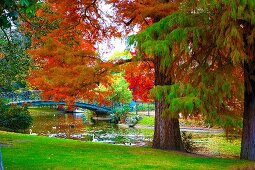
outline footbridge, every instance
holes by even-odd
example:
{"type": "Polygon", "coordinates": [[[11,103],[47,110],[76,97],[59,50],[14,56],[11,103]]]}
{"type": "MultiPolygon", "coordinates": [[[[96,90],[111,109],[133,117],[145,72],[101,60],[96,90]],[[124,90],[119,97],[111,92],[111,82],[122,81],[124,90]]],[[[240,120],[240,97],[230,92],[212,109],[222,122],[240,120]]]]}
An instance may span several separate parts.
{"type": "MultiPolygon", "coordinates": [[[[37,90],[29,90],[31,91],[14,92],[0,93],[0,98],[2,98],[6,100],[8,104],[25,105],[25,104],[31,106],[41,106],[60,105],[66,105],[66,102],[64,101],[58,101],[60,102],[52,101],[45,101],[40,98],[41,91],[37,90]]],[[[85,102],[81,101],[78,101],[73,104],[74,107],[84,108],[85,109],[91,110],[97,113],[101,113],[108,114],[112,113],[112,109],[110,107],[104,106],[100,106],[96,104],[92,104],[85,102]]]]}

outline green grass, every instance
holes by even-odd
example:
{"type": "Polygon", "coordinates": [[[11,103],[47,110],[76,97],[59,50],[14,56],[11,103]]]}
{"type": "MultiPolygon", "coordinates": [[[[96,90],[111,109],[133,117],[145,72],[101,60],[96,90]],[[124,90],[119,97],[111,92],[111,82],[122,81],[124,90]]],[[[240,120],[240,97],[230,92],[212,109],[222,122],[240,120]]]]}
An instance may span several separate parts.
{"type": "Polygon", "coordinates": [[[37,115],[42,113],[45,114],[50,114],[56,112],[54,113],[59,112],[55,109],[46,107],[42,108],[37,107],[39,108],[32,107],[27,109],[29,110],[27,111],[29,111],[31,115],[37,115]]]}
{"type": "Polygon", "coordinates": [[[231,141],[227,140],[227,139],[224,133],[215,134],[211,133],[191,133],[192,135],[192,140],[194,143],[196,148],[197,148],[195,152],[202,153],[208,155],[212,155],[214,156],[227,158],[229,157],[234,158],[234,157],[238,158],[240,154],[241,142],[241,138],[237,138],[237,139],[231,141]]]}
{"type": "Polygon", "coordinates": [[[207,138],[207,143],[205,144],[205,148],[210,148],[211,151],[216,151],[218,155],[218,156],[227,157],[238,157],[240,153],[241,143],[241,139],[236,139],[231,141],[227,141],[225,137],[220,137],[214,136],[210,138],[207,138]]]}
{"type": "Polygon", "coordinates": [[[212,137],[214,138],[210,138],[209,141],[208,145],[213,148],[220,150],[218,151],[223,155],[221,156],[228,155],[238,155],[240,154],[241,142],[241,141],[242,140],[238,139],[231,141],[227,141],[226,138],[222,138],[212,137]]]}
{"type": "MultiPolygon", "coordinates": [[[[204,133],[191,133],[192,135],[192,141],[194,141],[194,144],[197,149],[194,152],[220,157],[231,157],[231,158],[235,157],[239,157],[240,151],[240,139],[237,139],[233,141],[227,141],[224,133],[220,134],[214,134],[206,133],[202,132],[204,133]]],[[[154,116],[143,116],[143,119],[138,122],[138,125],[149,126],[153,126],[154,124],[154,120],[155,120],[154,116]]],[[[149,129],[141,127],[139,130],[141,133],[147,136],[151,136],[152,138],[154,131],[154,129],[149,129]]]]}
{"type": "Polygon", "coordinates": [[[153,129],[139,128],[139,132],[144,135],[147,136],[151,136],[152,139],[154,133],[154,129],[153,129]]]}
{"type": "Polygon", "coordinates": [[[143,116],[143,120],[142,118],[138,123],[140,125],[150,126],[154,126],[155,118],[154,116],[143,116]]]}
{"type": "Polygon", "coordinates": [[[29,107],[28,110],[34,112],[51,112],[49,113],[53,112],[57,112],[57,110],[53,108],[45,107],[29,107]]]}
{"type": "Polygon", "coordinates": [[[185,154],[169,151],[156,150],[148,147],[135,147],[121,146],[88,142],[77,141],[64,139],[59,139],[26,135],[22,134],[9,133],[0,131],[0,142],[11,145],[9,146],[2,146],[3,162],[6,170],[11,169],[27,170],[46,169],[57,169],[61,170],[70,169],[192,169],[196,170],[201,169],[231,169],[239,167],[245,167],[250,166],[255,167],[253,163],[248,161],[233,159],[221,159],[217,158],[201,157],[194,155],[185,154]]]}
{"type": "Polygon", "coordinates": [[[146,136],[150,136],[153,137],[154,131],[154,129],[153,129],[139,128],[139,132],[142,134],[146,136]]]}

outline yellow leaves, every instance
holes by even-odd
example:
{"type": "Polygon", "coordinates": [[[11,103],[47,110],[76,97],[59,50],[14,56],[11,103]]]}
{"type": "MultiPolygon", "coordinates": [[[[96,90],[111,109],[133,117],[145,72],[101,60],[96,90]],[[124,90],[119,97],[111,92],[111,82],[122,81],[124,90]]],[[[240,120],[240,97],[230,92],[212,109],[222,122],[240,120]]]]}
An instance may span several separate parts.
{"type": "Polygon", "coordinates": [[[111,56],[109,58],[110,62],[111,61],[122,59],[128,59],[132,58],[132,56],[129,50],[125,50],[122,52],[116,52],[111,56]]]}

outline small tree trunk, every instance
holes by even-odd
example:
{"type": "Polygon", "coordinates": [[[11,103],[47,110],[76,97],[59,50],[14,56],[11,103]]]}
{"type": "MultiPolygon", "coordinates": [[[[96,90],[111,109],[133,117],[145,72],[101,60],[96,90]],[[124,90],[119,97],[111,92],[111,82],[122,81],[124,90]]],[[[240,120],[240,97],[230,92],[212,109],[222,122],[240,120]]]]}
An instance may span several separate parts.
{"type": "Polygon", "coordinates": [[[0,144],[0,170],[4,170],[4,168],[2,159],[1,146],[0,144]]]}
{"type": "Polygon", "coordinates": [[[252,68],[252,66],[255,66],[255,63],[250,62],[250,63],[245,62],[244,65],[245,88],[244,97],[244,103],[243,124],[242,138],[241,147],[241,151],[240,158],[242,159],[255,160],[255,81],[251,79],[251,76],[255,76],[255,68],[252,68]]]}
{"type": "MultiPolygon", "coordinates": [[[[184,151],[184,149],[181,137],[178,116],[176,118],[172,118],[168,115],[163,115],[163,113],[166,108],[164,101],[164,95],[160,100],[156,100],[155,103],[155,125],[153,143],[153,148],[161,149],[172,150],[184,151]]],[[[171,85],[171,81],[166,75],[160,71],[160,57],[155,57],[154,63],[155,73],[155,85],[171,85]]]]}

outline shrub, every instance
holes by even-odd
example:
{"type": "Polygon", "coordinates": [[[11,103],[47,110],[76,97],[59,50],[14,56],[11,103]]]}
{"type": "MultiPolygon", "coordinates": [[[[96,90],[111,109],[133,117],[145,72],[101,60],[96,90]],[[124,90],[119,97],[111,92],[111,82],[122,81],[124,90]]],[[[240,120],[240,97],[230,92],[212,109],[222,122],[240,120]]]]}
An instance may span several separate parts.
{"type": "Polygon", "coordinates": [[[125,119],[126,118],[128,113],[129,113],[129,105],[120,104],[120,105],[115,106],[117,105],[115,105],[113,109],[113,112],[117,120],[123,119],[124,121],[125,119]]]}
{"type": "Polygon", "coordinates": [[[125,119],[125,123],[128,124],[133,124],[134,125],[138,123],[138,121],[142,119],[143,118],[139,115],[133,115],[135,116],[128,117],[125,119]]]}
{"type": "Polygon", "coordinates": [[[195,150],[195,146],[193,141],[192,138],[192,134],[191,133],[187,134],[186,132],[182,132],[182,134],[181,134],[184,147],[184,148],[187,152],[191,152],[195,150]]]}
{"type": "Polygon", "coordinates": [[[9,106],[3,105],[3,102],[0,102],[0,126],[9,130],[14,131],[24,130],[28,128],[32,123],[32,118],[28,111],[26,107],[16,106],[9,106]]]}

